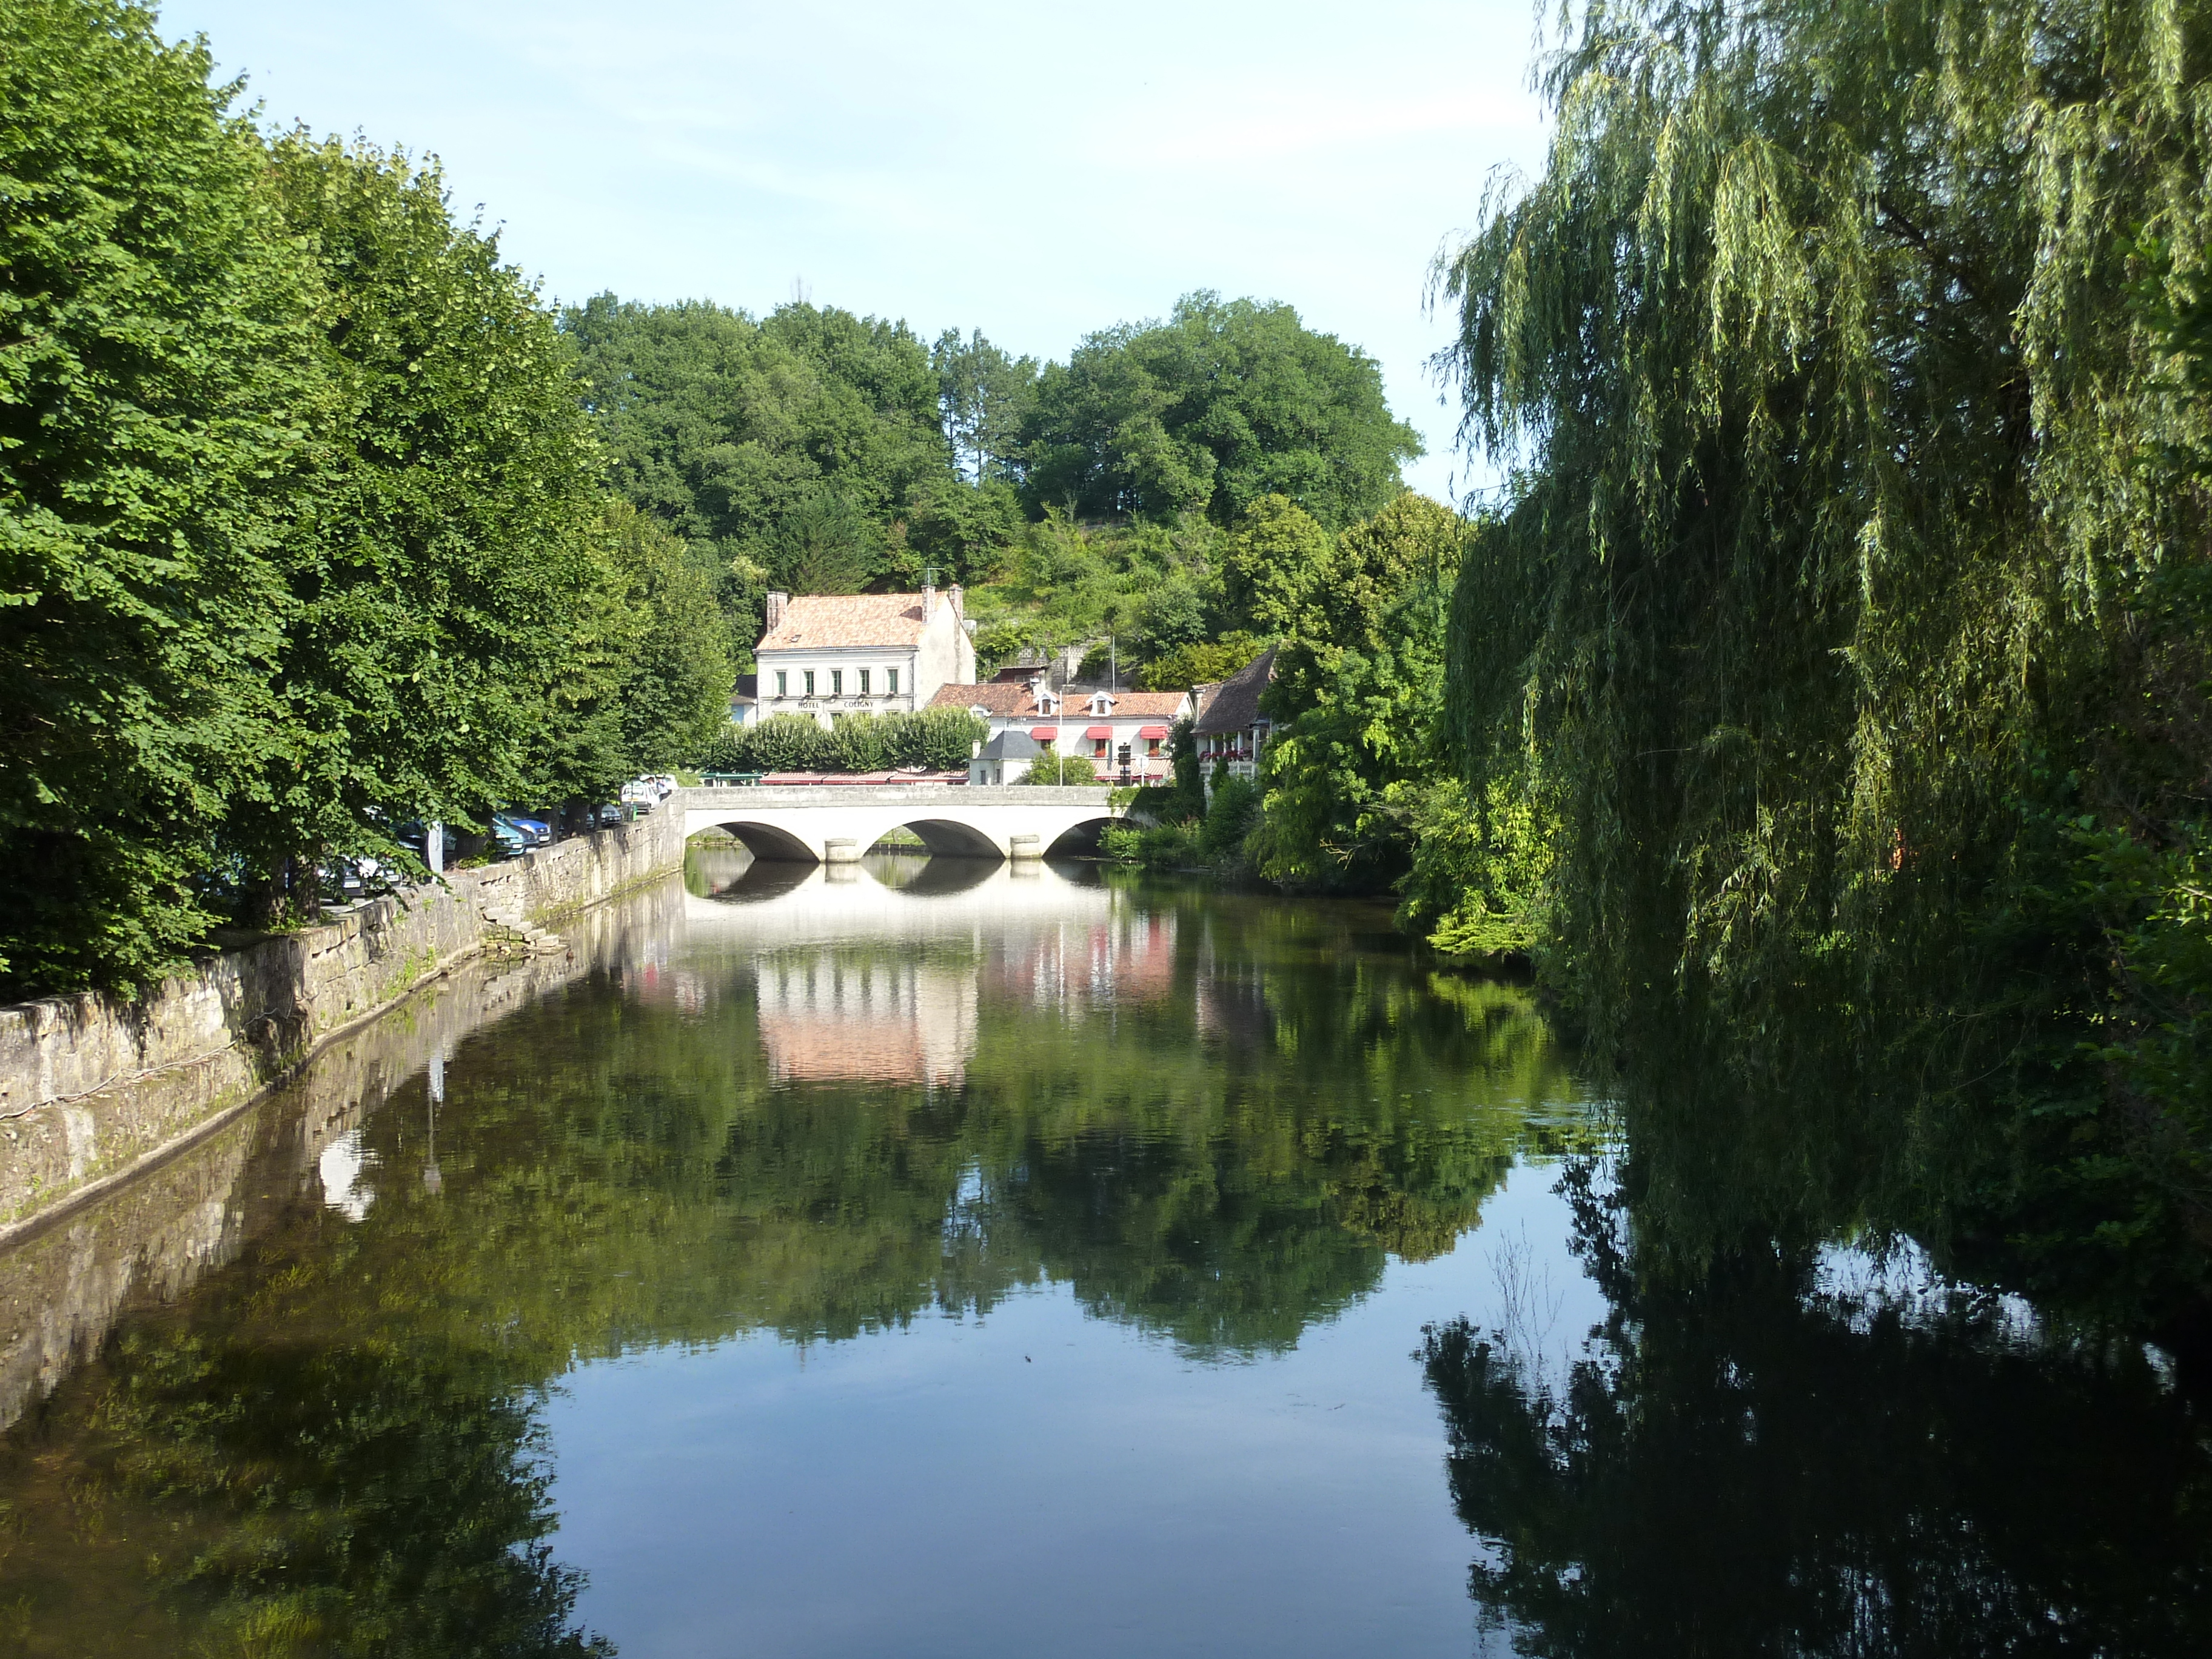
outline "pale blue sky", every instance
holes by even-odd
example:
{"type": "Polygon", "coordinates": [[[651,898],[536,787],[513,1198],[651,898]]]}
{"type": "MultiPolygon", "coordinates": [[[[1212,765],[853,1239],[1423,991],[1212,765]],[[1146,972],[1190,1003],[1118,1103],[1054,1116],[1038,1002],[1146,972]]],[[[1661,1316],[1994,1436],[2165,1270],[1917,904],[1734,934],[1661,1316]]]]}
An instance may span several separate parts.
{"type": "Polygon", "coordinates": [[[816,301],[903,319],[927,338],[945,326],[975,327],[1014,350],[1060,358],[1085,331],[1161,313],[1193,288],[1291,301],[1310,324],[1364,346],[1383,363],[1392,406],[1423,430],[1431,450],[1413,482],[1439,496],[1489,472],[1452,449],[1454,420],[1424,366],[1446,331],[1422,309],[1428,265],[1441,244],[1473,223],[1492,170],[1538,165],[1543,131],[1528,76],[1537,14],[1529,0],[1377,0],[1339,5],[1126,0],[1112,6],[847,3],[817,8],[669,0],[615,8],[556,1],[171,0],[161,12],[166,34],[206,33],[224,72],[246,74],[268,118],[440,154],[459,208],[482,204],[508,256],[564,300],[604,289],[647,301],[701,296],[763,312],[802,288],[816,301]]]}

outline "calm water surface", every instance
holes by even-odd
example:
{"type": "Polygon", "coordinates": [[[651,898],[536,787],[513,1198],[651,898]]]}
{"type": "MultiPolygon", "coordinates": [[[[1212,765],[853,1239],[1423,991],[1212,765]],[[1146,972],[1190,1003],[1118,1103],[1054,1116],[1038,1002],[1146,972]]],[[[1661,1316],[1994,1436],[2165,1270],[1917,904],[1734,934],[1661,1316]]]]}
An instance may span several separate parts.
{"type": "MultiPolygon", "coordinates": [[[[562,973],[495,989],[448,1037],[425,1012],[387,1078],[357,1061],[272,1104],[187,1205],[191,1267],[143,1246],[129,1290],[23,1392],[0,1471],[0,1640],[25,1653],[795,1655],[2206,1652],[2212,1485],[2203,1419],[2154,1351],[2040,1328],[2028,1309],[1930,1282],[1911,1257],[1833,1244],[1815,1260],[1663,1283],[1638,1267],[1618,1147],[1526,994],[1418,959],[1374,908],[1119,885],[1091,872],[878,858],[837,879],[712,852],[562,973]]],[[[46,1317],[88,1276],[55,1240],[10,1291],[18,1323],[46,1317]]]]}

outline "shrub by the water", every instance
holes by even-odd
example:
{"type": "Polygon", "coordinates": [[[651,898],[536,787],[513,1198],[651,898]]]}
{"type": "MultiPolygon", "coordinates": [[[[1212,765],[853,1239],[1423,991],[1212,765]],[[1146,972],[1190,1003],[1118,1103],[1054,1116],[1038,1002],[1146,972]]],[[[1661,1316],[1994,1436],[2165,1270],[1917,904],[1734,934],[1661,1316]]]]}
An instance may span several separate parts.
{"type": "Polygon", "coordinates": [[[864,772],[917,768],[940,772],[964,769],[974,745],[988,735],[987,725],[963,708],[928,708],[912,713],[838,716],[830,731],[823,731],[811,715],[780,714],[749,728],[728,727],[716,736],[699,758],[702,769],[725,772],[864,772]]]}
{"type": "Polygon", "coordinates": [[[1218,769],[1212,800],[1198,835],[1198,847],[1210,860],[1223,860],[1239,856],[1261,811],[1261,791],[1250,780],[1228,775],[1225,766],[1218,769]]]}
{"type": "Polygon", "coordinates": [[[1096,768],[1091,757],[1078,756],[1057,757],[1045,753],[1036,757],[1020,781],[1023,784],[1039,786],[1086,786],[1097,781],[1096,768]]]}

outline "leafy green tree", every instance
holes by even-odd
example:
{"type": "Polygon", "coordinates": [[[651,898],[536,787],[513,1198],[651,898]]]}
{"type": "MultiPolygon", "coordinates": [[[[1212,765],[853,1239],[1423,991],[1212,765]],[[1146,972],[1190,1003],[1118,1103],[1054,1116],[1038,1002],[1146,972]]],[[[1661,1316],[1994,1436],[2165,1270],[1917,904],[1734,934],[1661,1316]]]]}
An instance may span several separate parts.
{"type": "Polygon", "coordinates": [[[1328,568],[1328,587],[1318,601],[1327,625],[1326,643],[1353,649],[1374,649],[1389,637],[1384,617],[1405,593],[1419,586],[1437,592],[1447,591],[1455,578],[1468,535],[1467,522],[1443,504],[1408,489],[1372,516],[1346,528],[1337,538],[1334,558],[1328,568]]]}
{"type": "Polygon", "coordinates": [[[1549,970],[1587,1012],[1601,1050],[1625,1055],[1673,1027],[1704,1031],[1747,1093],[1783,1113],[1809,1091],[1845,1090],[1931,1173],[1923,1237],[1984,1228],[2039,1284],[2136,1284],[2153,1299],[2201,1297],[2212,1275],[2203,1131],[2094,1054],[2099,1038],[2163,1023],[2121,965],[2141,902],[2083,902],[2104,873],[2071,829],[2121,830],[2154,852],[2186,847],[2204,816],[2202,633],[2160,603],[2160,572],[2201,567],[2205,492],[2173,459],[2200,444],[2210,410],[2174,371],[2174,338],[2135,297],[2141,283],[2177,296],[2195,286],[2212,233],[2197,102],[2206,88],[2197,8],[2084,8],[2048,0],[1954,9],[1858,0],[1754,5],[1592,3],[1545,81],[1558,118],[1546,173],[1523,192],[1492,198],[1482,229],[1438,270],[1459,328],[1447,361],[1464,392],[1467,433],[1516,465],[1502,533],[1470,550],[1460,582],[1450,682],[1476,783],[1534,747],[1562,817],[1549,970]],[[1978,1194],[1973,1217],[1936,1199],[1941,1191],[1978,1194]],[[1961,1143],[1988,1161],[1959,1175],[1961,1143]]]}
{"type": "Polygon", "coordinates": [[[1228,542],[1224,560],[1226,611],[1255,632],[1269,636],[1291,634],[1313,638],[1327,637],[1326,605],[1337,575],[1334,540],[1318,521],[1284,495],[1269,495],[1253,502],[1228,542]]]}
{"type": "Polygon", "coordinates": [[[1549,940],[1547,904],[1559,831],[1533,765],[1518,777],[1500,769],[1489,771],[1478,799],[1459,776],[1427,777],[1388,791],[1410,842],[1398,923],[1448,955],[1533,961],[1549,940]]]}
{"type": "Polygon", "coordinates": [[[1183,689],[1223,681],[1249,664],[1265,648],[1267,641],[1253,634],[1234,629],[1218,639],[1183,644],[1146,663],[1136,678],[1140,689],[1154,690],[1183,689]]]}
{"type": "Polygon", "coordinates": [[[881,534],[843,495],[825,488],[796,500],[777,525],[770,558],[774,580],[784,591],[813,594],[848,594],[860,592],[878,566],[884,544],[881,534]]]}
{"type": "Polygon", "coordinates": [[[275,690],[287,718],[227,833],[262,881],[256,907],[265,917],[313,908],[315,869],[325,850],[390,852],[380,825],[406,816],[467,823],[504,804],[599,797],[628,771],[618,688],[639,635],[600,523],[599,453],[550,314],[517,270],[499,262],[496,241],[452,221],[439,173],[390,155],[293,132],[271,146],[270,173],[289,228],[313,252],[324,279],[320,315],[343,405],[330,441],[319,448],[311,507],[284,550],[290,600],[275,690]]]}
{"type": "Polygon", "coordinates": [[[0,9],[0,852],[14,874],[0,885],[0,994],[143,984],[216,921],[195,886],[214,858],[214,834],[280,719],[267,682],[285,622],[286,592],[276,558],[330,399],[310,319],[314,276],[262,185],[264,158],[250,126],[225,116],[231,89],[210,86],[206,49],[162,42],[149,10],[101,0],[25,0],[0,9]]]}
{"type": "Polygon", "coordinates": [[[1226,775],[1225,769],[1218,768],[1210,801],[1198,834],[1198,847],[1208,858],[1224,862],[1240,861],[1245,855],[1248,841],[1261,821],[1262,800],[1259,787],[1248,778],[1226,775]]]}
{"type": "Polygon", "coordinates": [[[839,769],[858,773],[874,772],[889,767],[894,741],[892,717],[880,717],[869,714],[850,714],[835,716],[831,729],[831,744],[839,769]]]}
{"type": "Polygon", "coordinates": [[[613,501],[605,507],[608,529],[613,537],[615,562],[625,582],[624,601],[638,630],[629,653],[620,691],[625,764],[630,774],[666,771],[699,755],[726,724],[733,678],[727,626],[708,580],[680,540],[627,502],[613,501]]]}
{"type": "Polygon", "coordinates": [[[896,765],[939,771],[963,770],[971,757],[973,745],[988,738],[988,723],[963,708],[931,706],[915,712],[898,721],[890,749],[896,765]]]}
{"type": "Polygon", "coordinates": [[[1036,756],[1019,781],[1022,784],[1036,786],[1088,786],[1097,782],[1097,770],[1091,757],[1045,754],[1036,756]]]}
{"type": "MultiPolygon", "coordinates": [[[[836,581],[831,592],[912,581],[926,562],[958,558],[957,574],[988,564],[990,539],[1010,525],[1006,484],[977,488],[957,479],[940,416],[940,381],[927,346],[902,325],[795,302],[761,319],[702,301],[653,307],[602,294],[561,316],[589,389],[586,401],[612,455],[615,488],[726,568],[734,562],[790,582],[836,581]]],[[[740,580],[724,593],[730,623],[750,644],[757,619],[757,591],[740,580]]]]}
{"type": "Polygon", "coordinates": [[[1424,783],[1447,776],[1451,768],[1444,727],[1443,665],[1449,606],[1447,590],[1425,582],[1400,598],[1376,623],[1380,638],[1366,651],[1318,647],[1327,671],[1309,676],[1309,706],[1278,727],[1261,756],[1265,811],[1252,848],[1258,867],[1270,879],[1302,884],[1379,890],[1404,874],[1413,851],[1412,802],[1424,783]]]}
{"type": "Polygon", "coordinates": [[[751,765],[744,769],[768,771],[819,770],[834,763],[836,752],[830,737],[811,716],[797,714],[773,715],[748,732],[746,746],[751,765]]]}
{"type": "Polygon", "coordinates": [[[1331,530],[1376,512],[1399,491],[1401,464],[1423,453],[1418,435],[1388,411],[1377,364],[1357,348],[1304,328],[1293,307],[1199,292],[1183,297],[1166,320],[1123,325],[1088,336],[1065,363],[1045,366],[1023,433],[1025,495],[1036,508],[1063,505],[1079,517],[1133,513],[1169,520],[1183,512],[1202,513],[1225,527],[1267,495],[1286,495],[1331,530]]]}
{"type": "Polygon", "coordinates": [[[945,437],[956,463],[968,479],[979,483],[1016,477],[1020,430],[1034,402],[1039,368],[1034,357],[1013,358],[974,330],[964,340],[957,330],[946,330],[932,348],[931,362],[938,380],[939,409],[945,437]]]}

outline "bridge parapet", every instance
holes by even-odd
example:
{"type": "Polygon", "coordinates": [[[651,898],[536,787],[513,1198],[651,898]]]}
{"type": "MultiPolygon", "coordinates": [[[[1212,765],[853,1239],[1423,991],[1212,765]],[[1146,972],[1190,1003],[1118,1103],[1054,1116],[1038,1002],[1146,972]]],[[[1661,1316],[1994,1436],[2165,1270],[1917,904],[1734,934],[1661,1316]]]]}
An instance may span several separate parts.
{"type": "Polygon", "coordinates": [[[666,808],[721,808],[736,804],[751,809],[944,803],[965,807],[1096,806],[1117,817],[1121,811],[1109,806],[1109,786],[1056,787],[948,785],[933,784],[757,786],[707,786],[676,790],[663,805],[666,808]]]}
{"type": "Polygon", "coordinates": [[[678,790],[658,810],[684,814],[686,838],[708,828],[725,828],[744,842],[758,857],[835,862],[854,859],[892,830],[909,830],[934,854],[1002,858],[1039,857],[1070,831],[1124,815],[1106,786],[1067,787],[910,785],[711,786],[678,790]]]}

